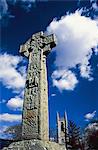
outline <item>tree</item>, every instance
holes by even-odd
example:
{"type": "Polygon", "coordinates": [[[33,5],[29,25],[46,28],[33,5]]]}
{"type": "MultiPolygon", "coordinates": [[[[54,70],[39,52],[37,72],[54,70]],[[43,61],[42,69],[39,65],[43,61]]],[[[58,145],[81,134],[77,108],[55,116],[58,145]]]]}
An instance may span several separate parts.
{"type": "Polygon", "coordinates": [[[80,128],[78,127],[77,126],[73,121],[69,121],[69,143],[70,149],[75,150],[82,149],[81,141],[80,134],[80,128]]]}
{"type": "Polygon", "coordinates": [[[11,139],[17,140],[21,140],[22,136],[21,132],[22,134],[22,124],[18,124],[18,125],[11,126],[7,128],[4,132],[5,133],[9,136],[10,134],[11,139]]]}
{"type": "Polygon", "coordinates": [[[86,128],[85,129],[85,134],[86,146],[87,148],[85,149],[91,150],[89,149],[98,150],[98,120],[90,122],[86,128]]]}

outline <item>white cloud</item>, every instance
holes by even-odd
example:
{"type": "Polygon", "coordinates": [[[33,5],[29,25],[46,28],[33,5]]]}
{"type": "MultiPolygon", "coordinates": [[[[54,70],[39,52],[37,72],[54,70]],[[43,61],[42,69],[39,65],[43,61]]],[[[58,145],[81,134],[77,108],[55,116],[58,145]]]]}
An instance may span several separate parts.
{"type": "Polygon", "coordinates": [[[32,6],[32,4],[37,0],[9,0],[9,4],[10,3],[14,5],[17,5],[15,4],[19,3],[21,7],[28,11],[30,11],[30,10],[32,6]]]}
{"type": "Polygon", "coordinates": [[[21,74],[18,70],[18,66],[19,68],[18,64],[22,61],[22,58],[18,56],[15,56],[9,55],[5,53],[6,54],[0,54],[0,80],[7,88],[12,89],[18,91],[16,90],[20,90],[24,88],[25,83],[25,79],[26,73],[23,74],[25,75],[21,75],[21,74]]]}
{"type": "Polygon", "coordinates": [[[17,2],[21,2],[21,6],[25,11],[29,12],[31,10],[32,6],[32,4],[37,0],[19,0],[21,1],[16,0],[16,4],[17,2]]]}
{"type": "Polygon", "coordinates": [[[17,110],[22,110],[23,104],[23,99],[17,96],[13,98],[12,97],[9,101],[8,99],[7,105],[10,109],[17,110]]]}
{"type": "Polygon", "coordinates": [[[0,125],[0,138],[3,139],[7,138],[6,134],[4,133],[9,126],[5,125],[0,125]]]}
{"type": "Polygon", "coordinates": [[[9,126],[5,125],[0,125],[0,138],[2,139],[7,138],[5,133],[4,133],[9,126]]]}
{"type": "Polygon", "coordinates": [[[31,3],[37,1],[35,0],[20,0],[23,2],[27,2],[31,3]]]}
{"type": "Polygon", "coordinates": [[[23,89],[20,94],[19,97],[23,99],[24,97],[24,89],[23,89]]]}
{"type": "Polygon", "coordinates": [[[92,72],[91,70],[92,70],[88,60],[87,61],[87,57],[86,56],[79,68],[80,69],[80,73],[81,77],[87,78],[90,82],[91,80],[92,82],[93,78],[92,76],[91,78],[92,72]]]}
{"type": "Polygon", "coordinates": [[[60,91],[65,90],[74,90],[75,87],[78,82],[78,81],[74,73],[71,72],[73,71],[67,70],[55,70],[52,75],[53,82],[53,86],[56,86],[60,91]]]}
{"type": "Polygon", "coordinates": [[[9,4],[16,5],[18,3],[20,3],[21,8],[22,8],[27,11],[27,12],[31,10],[32,4],[37,0],[1,0],[0,3],[0,12],[1,10],[0,15],[0,19],[1,19],[5,16],[10,17],[8,18],[13,18],[16,16],[11,15],[9,7],[9,4]]]}
{"type": "Polygon", "coordinates": [[[36,0],[22,0],[23,2],[27,2],[32,3],[36,2],[36,0]]]}
{"type": "Polygon", "coordinates": [[[90,0],[91,4],[92,4],[92,8],[96,11],[98,11],[98,7],[97,0],[90,0]]]}
{"type": "MultiPolygon", "coordinates": [[[[81,11],[76,11],[75,13],[64,16],[59,20],[54,19],[47,28],[47,32],[50,33],[54,33],[57,37],[58,44],[57,45],[55,49],[56,54],[56,58],[55,63],[56,67],[60,70],[60,69],[70,70],[70,68],[75,68],[78,64],[80,71],[80,75],[85,78],[89,80],[91,80],[93,79],[91,75],[92,75],[91,65],[90,64],[89,59],[91,58],[92,54],[92,48],[96,48],[98,44],[98,30],[97,21],[90,18],[89,17],[81,16],[81,11]]],[[[53,84],[57,86],[61,84],[61,88],[63,84],[64,85],[65,85],[65,81],[61,81],[61,79],[58,83],[57,81],[53,84]]],[[[69,87],[68,89],[70,89],[69,87]]],[[[72,88],[73,90],[73,87],[72,88]]]]}
{"type": "Polygon", "coordinates": [[[92,6],[94,10],[98,11],[98,7],[97,3],[93,3],[92,6]]]}
{"type": "Polygon", "coordinates": [[[2,113],[4,114],[0,114],[0,121],[11,122],[18,122],[22,120],[22,115],[18,115],[14,114],[2,113]]]}
{"type": "Polygon", "coordinates": [[[1,0],[0,3],[0,19],[2,19],[2,17],[8,13],[8,5],[6,1],[7,0],[1,0]]]}
{"type": "Polygon", "coordinates": [[[18,70],[21,74],[21,75],[26,77],[26,66],[20,66],[18,70]]]}
{"type": "Polygon", "coordinates": [[[4,99],[3,98],[0,102],[0,104],[5,103],[7,101],[4,99]]]}
{"type": "Polygon", "coordinates": [[[91,112],[93,113],[89,113],[84,116],[87,122],[88,121],[90,120],[93,119],[96,114],[96,111],[91,112]]]}
{"type": "Polygon", "coordinates": [[[0,134],[3,134],[4,132],[8,127],[9,126],[0,126],[0,134]]]}
{"type": "Polygon", "coordinates": [[[54,93],[52,93],[51,96],[54,97],[57,95],[54,93]]]}
{"type": "Polygon", "coordinates": [[[89,54],[90,56],[92,52],[91,49],[92,47],[96,47],[98,43],[98,29],[96,21],[92,20],[91,19],[84,16],[81,16],[77,10],[74,14],[72,14],[62,17],[60,21],[53,20],[47,29],[48,31],[56,34],[58,40],[58,44],[56,48],[57,49],[56,54],[57,54],[56,61],[57,62],[55,62],[58,67],[75,67],[77,63],[78,64],[81,64],[83,61],[85,57],[89,57],[89,54]]]}

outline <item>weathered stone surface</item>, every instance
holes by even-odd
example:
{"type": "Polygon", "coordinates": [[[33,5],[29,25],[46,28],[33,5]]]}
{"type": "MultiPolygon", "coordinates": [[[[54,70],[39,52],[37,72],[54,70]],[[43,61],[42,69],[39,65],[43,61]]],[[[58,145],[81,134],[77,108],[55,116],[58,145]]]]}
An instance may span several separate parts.
{"type": "Polygon", "coordinates": [[[60,145],[54,142],[48,142],[50,141],[46,142],[48,141],[36,140],[23,140],[25,141],[21,141],[15,142],[11,144],[10,144],[8,148],[3,148],[3,150],[66,150],[65,146],[64,145],[60,145]]]}
{"type": "Polygon", "coordinates": [[[42,32],[40,32],[32,35],[32,37],[24,44],[20,46],[20,52],[21,54],[29,59],[28,70],[26,81],[25,89],[24,102],[23,106],[22,129],[22,135],[23,139],[36,139],[49,140],[48,114],[48,94],[47,77],[46,62],[46,58],[51,49],[56,45],[55,40],[54,34],[47,36],[42,32]]]}

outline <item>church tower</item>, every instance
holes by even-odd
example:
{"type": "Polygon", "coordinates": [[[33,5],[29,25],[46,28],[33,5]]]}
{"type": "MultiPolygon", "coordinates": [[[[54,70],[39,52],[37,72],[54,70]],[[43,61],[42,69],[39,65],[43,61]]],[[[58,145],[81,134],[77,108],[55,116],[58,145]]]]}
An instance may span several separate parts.
{"type": "Polygon", "coordinates": [[[58,112],[57,113],[57,141],[59,144],[63,144],[67,146],[68,138],[68,126],[67,115],[65,111],[64,117],[61,118],[58,112]]]}

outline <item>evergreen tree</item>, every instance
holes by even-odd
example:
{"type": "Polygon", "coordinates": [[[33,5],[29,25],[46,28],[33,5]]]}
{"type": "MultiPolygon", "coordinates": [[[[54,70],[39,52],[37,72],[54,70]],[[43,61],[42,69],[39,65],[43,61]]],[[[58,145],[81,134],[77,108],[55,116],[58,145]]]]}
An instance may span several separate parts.
{"type": "Polygon", "coordinates": [[[85,134],[86,148],[85,149],[89,150],[93,149],[94,150],[98,150],[98,120],[90,122],[86,128],[85,129],[85,134]]]}
{"type": "Polygon", "coordinates": [[[80,132],[80,128],[78,127],[77,126],[73,121],[69,121],[69,145],[70,149],[75,150],[82,149],[81,146],[82,148],[81,143],[80,132]]]}

